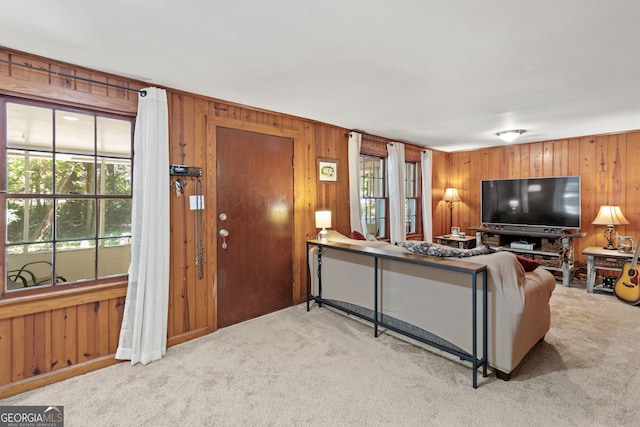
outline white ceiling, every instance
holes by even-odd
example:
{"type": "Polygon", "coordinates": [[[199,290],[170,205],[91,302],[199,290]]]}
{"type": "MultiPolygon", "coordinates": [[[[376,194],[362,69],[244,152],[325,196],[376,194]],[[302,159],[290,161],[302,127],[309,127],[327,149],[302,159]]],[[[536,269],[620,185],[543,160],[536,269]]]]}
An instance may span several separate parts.
{"type": "Polygon", "coordinates": [[[14,1],[0,13],[0,45],[91,68],[246,105],[312,119],[377,135],[448,151],[501,144],[494,133],[513,128],[528,130],[517,142],[529,142],[640,129],[640,2],[636,0],[285,0],[113,0],[106,2],[71,0],[14,1]]]}

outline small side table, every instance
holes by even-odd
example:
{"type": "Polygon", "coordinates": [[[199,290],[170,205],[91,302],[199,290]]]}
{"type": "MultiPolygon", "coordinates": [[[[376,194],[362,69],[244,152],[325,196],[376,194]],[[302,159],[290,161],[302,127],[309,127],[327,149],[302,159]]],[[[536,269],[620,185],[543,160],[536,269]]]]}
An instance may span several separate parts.
{"type": "Polygon", "coordinates": [[[587,292],[592,293],[594,290],[597,270],[603,270],[622,271],[622,267],[625,261],[633,259],[634,253],[624,253],[617,250],[608,250],[601,247],[587,247],[582,252],[582,254],[587,255],[587,292]]]}
{"type": "Polygon", "coordinates": [[[461,249],[470,249],[476,247],[476,235],[462,237],[454,235],[444,235],[442,236],[436,236],[436,243],[444,245],[454,247],[461,249]]]}

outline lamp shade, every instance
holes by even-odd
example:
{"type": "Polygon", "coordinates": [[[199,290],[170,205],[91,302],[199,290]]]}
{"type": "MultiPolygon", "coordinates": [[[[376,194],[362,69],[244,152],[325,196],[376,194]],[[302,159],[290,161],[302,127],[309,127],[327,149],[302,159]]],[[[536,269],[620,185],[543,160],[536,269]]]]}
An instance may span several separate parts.
{"type": "Polygon", "coordinates": [[[610,206],[606,205],[600,207],[598,214],[594,220],[592,224],[597,225],[614,225],[629,224],[629,222],[623,215],[619,206],[610,206]]]}
{"type": "Polygon", "coordinates": [[[444,201],[453,202],[457,202],[461,201],[461,199],[457,191],[457,189],[453,188],[446,188],[443,199],[444,201]]]}
{"type": "Polygon", "coordinates": [[[316,228],[324,228],[331,227],[331,211],[327,210],[323,211],[316,211],[315,214],[315,222],[316,228]]]}

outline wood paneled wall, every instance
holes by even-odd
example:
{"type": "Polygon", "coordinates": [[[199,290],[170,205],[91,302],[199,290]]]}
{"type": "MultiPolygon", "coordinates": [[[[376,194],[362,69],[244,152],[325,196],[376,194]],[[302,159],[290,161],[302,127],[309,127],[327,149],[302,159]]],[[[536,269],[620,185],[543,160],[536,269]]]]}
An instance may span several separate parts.
{"type": "MultiPolygon", "coordinates": [[[[333,229],[349,234],[348,152],[347,129],[289,115],[271,112],[167,88],[169,106],[170,162],[203,167],[202,187],[205,198],[205,255],[203,280],[197,277],[194,242],[195,219],[188,207],[189,196],[195,194],[196,182],[190,179],[181,198],[171,190],[171,267],[168,336],[169,346],[216,330],[216,254],[217,248],[215,191],[216,185],[216,128],[220,126],[293,138],[295,159],[294,172],[294,302],[303,302],[306,296],[305,240],[315,237],[314,211],[325,208],[332,211],[333,229]],[[317,162],[319,158],[338,160],[338,182],[317,182],[317,162]]],[[[582,224],[588,236],[578,245],[604,244],[600,229],[590,225],[600,204],[620,204],[631,225],[616,227],[620,233],[635,236],[640,210],[633,202],[640,185],[640,172],[633,166],[640,153],[640,131],[452,153],[433,151],[433,235],[449,230],[449,212],[441,197],[446,186],[457,187],[463,200],[454,207],[454,224],[464,228],[479,224],[479,183],[480,179],[535,176],[582,175],[582,224]]],[[[52,295],[32,295],[0,299],[0,398],[116,363],[113,357],[117,345],[127,282],[121,281],[79,288],[52,295]]],[[[133,115],[137,112],[137,93],[84,82],[0,63],[0,93],[45,100],[133,115]]],[[[134,88],[143,88],[142,83],[11,50],[0,48],[0,58],[134,88]]],[[[419,155],[415,149],[408,156],[419,155]]]]}
{"type": "MultiPolygon", "coordinates": [[[[640,207],[635,203],[640,187],[640,172],[635,165],[640,155],[640,130],[614,134],[586,136],[562,140],[513,145],[453,153],[448,154],[448,185],[458,188],[462,201],[454,204],[453,223],[464,228],[480,225],[480,180],[485,179],[581,175],[581,231],[586,232],[586,236],[575,241],[576,258],[585,261],[580,251],[587,246],[602,246],[606,243],[602,235],[604,226],[596,226],[592,223],[601,205],[619,205],[630,224],[615,227],[619,234],[632,236],[637,243],[640,223],[640,207]]],[[[440,214],[447,209],[442,202],[440,214]]]]}
{"type": "MultiPolygon", "coordinates": [[[[312,120],[271,112],[167,88],[169,109],[170,163],[203,167],[202,188],[205,199],[205,232],[204,277],[198,280],[194,246],[195,218],[188,205],[189,196],[195,194],[196,182],[188,177],[184,195],[178,198],[171,188],[171,254],[168,344],[173,345],[216,330],[216,257],[218,244],[216,231],[216,127],[225,127],[286,137],[293,139],[295,160],[294,171],[294,302],[303,302],[306,297],[306,240],[315,237],[314,211],[329,208],[333,214],[334,229],[349,234],[348,147],[345,129],[312,120]],[[316,162],[320,158],[336,159],[339,164],[339,177],[336,183],[318,183],[316,162]]],[[[118,362],[113,357],[117,346],[127,282],[121,281],[76,289],[53,295],[3,296],[0,305],[0,398],[118,362]]],[[[0,94],[16,96],[133,115],[137,112],[137,93],[50,75],[31,69],[0,63],[0,94]]],[[[80,76],[138,89],[144,87],[143,83],[101,73],[33,55],[0,48],[0,59],[80,76]]]]}

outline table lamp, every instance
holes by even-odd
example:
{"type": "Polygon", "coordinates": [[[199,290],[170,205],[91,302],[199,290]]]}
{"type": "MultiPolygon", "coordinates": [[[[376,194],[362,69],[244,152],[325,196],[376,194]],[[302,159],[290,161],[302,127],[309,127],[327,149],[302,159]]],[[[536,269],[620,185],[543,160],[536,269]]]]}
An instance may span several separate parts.
{"type": "Polygon", "coordinates": [[[623,215],[619,206],[610,206],[606,205],[600,207],[598,214],[592,223],[595,225],[606,225],[607,227],[603,234],[605,238],[608,242],[608,246],[604,247],[604,249],[611,250],[617,249],[613,245],[614,240],[617,238],[618,234],[614,229],[614,225],[629,224],[629,222],[623,215]]]}
{"type": "Polygon", "coordinates": [[[326,228],[331,226],[331,211],[326,210],[324,211],[315,211],[315,222],[316,228],[321,228],[321,231],[317,234],[317,239],[322,242],[327,242],[327,234],[328,232],[326,228]]]}
{"type": "Polygon", "coordinates": [[[456,188],[446,188],[444,195],[443,200],[447,202],[447,205],[450,211],[450,225],[452,228],[452,219],[453,203],[461,201],[461,199],[458,193],[456,188]]]}

